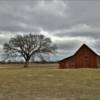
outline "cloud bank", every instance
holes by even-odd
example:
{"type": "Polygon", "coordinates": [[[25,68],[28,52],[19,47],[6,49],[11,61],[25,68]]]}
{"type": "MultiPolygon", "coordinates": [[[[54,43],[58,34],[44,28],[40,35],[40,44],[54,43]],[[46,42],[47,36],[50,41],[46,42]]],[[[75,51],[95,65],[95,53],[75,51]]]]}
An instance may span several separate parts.
{"type": "Polygon", "coordinates": [[[12,37],[17,34],[23,33],[24,34],[29,33],[31,32],[36,34],[41,33],[51,38],[53,42],[57,44],[58,48],[58,52],[59,52],[58,56],[60,56],[57,58],[61,59],[65,57],[69,56],[79,48],[82,44],[82,43],[86,43],[88,45],[99,54],[100,54],[100,45],[99,47],[100,42],[99,37],[100,39],[100,10],[99,12],[100,6],[100,1],[98,0],[72,0],[1,0],[0,3],[0,50],[2,53],[2,48],[3,44],[9,40],[12,37]]]}

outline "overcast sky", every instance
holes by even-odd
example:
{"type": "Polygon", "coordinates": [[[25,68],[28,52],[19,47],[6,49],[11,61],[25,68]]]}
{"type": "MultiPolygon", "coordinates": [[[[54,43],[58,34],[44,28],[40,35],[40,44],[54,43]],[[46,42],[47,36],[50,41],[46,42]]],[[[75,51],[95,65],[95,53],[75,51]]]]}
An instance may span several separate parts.
{"type": "Polygon", "coordinates": [[[9,38],[15,36],[13,35],[24,33],[22,34],[31,33],[29,32],[37,34],[40,33],[51,38],[53,42],[57,44],[58,48],[58,53],[57,58],[61,59],[68,56],[72,55],[83,43],[85,43],[91,47],[96,53],[100,54],[100,0],[0,0],[0,50],[2,53],[2,48],[3,44],[9,40],[9,38]]]}

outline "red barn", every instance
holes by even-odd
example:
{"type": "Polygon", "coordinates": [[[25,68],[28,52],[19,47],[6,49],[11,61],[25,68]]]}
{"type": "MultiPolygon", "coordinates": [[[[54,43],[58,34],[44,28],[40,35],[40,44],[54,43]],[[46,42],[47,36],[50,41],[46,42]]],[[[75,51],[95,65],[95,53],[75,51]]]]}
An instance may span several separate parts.
{"type": "Polygon", "coordinates": [[[64,68],[100,68],[100,56],[96,54],[93,50],[88,47],[87,45],[83,44],[74,55],[73,55],[58,62],[59,64],[59,68],[63,69],[64,68]]]}

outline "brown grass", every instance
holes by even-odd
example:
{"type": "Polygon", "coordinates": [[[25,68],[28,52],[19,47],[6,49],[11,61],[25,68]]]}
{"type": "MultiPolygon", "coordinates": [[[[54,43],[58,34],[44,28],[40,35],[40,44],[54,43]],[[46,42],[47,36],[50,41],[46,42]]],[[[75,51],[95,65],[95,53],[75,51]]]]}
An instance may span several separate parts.
{"type": "Polygon", "coordinates": [[[100,100],[100,70],[98,69],[60,69],[56,68],[59,66],[56,64],[42,64],[37,65],[37,64],[32,65],[31,64],[29,68],[23,68],[23,65],[17,64],[10,64],[8,65],[0,65],[1,69],[0,70],[0,100],[100,100]]]}

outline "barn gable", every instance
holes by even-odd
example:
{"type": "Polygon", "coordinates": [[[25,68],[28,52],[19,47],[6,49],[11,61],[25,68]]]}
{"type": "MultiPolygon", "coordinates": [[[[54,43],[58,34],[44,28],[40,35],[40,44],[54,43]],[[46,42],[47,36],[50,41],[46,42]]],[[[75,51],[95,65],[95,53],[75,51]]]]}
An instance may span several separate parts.
{"type": "Polygon", "coordinates": [[[100,56],[94,52],[90,47],[85,44],[83,44],[72,56],[65,58],[59,61],[60,62],[64,61],[65,60],[69,59],[78,54],[81,50],[85,49],[90,52],[91,52],[95,55],[100,56]]]}
{"type": "Polygon", "coordinates": [[[81,50],[85,49],[85,50],[90,52],[93,53],[93,54],[98,56],[92,49],[85,44],[83,44],[77,51],[74,55],[75,55],[81,51],[81,50]]]}

